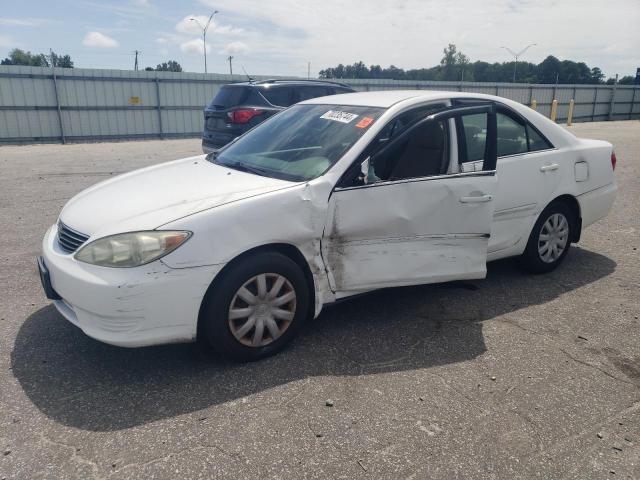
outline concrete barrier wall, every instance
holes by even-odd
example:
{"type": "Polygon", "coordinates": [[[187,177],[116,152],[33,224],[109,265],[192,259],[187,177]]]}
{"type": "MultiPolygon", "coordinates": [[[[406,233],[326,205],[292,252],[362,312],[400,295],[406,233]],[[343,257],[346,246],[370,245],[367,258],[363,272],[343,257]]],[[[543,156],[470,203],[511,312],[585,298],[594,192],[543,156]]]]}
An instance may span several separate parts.
{"type": "MultiPolygon", "coordinates": [[[[247,80],[243,75],[185,73],[84,69],[70,69],[16,66],[0,66],[0,144],[107,140],[112,139],[195,137],[201,135],[203,124],[203,109],[223,84],[247,80]]],[[[346,79],[340,81],[362,91],[401,89],[447,90],[493,94],[528,104],[536,99],[539,112],[549,116],[553,98],[559,102],[557,122],[566,121],[569,100],[575,100],[574,122],[631,119],[640,118],[640,86],[568,85],[543,85],[465,82],[449,82],[346,79]]],[[[259,79],[276,77],[255,77],[259,79]]]]}

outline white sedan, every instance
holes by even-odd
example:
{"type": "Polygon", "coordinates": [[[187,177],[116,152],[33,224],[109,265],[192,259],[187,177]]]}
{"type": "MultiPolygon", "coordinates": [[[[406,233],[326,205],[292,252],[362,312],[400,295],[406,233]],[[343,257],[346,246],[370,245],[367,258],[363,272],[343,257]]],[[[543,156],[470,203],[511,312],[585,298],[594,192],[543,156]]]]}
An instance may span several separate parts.
{"type": "Polygon", "coordinates": [[[466,93],[418,91],[389,91],[348,94],[309,100],[283,111],[217,152],[144,168],[97,184],[71,199],[43,238],[43,255],[38,262],[45,292],[63,316],[93,338],[111,344],[130,347],[198,340],[209,342],[219,353],[238,360],[254,360],[277,352],[293,338],[307,319],[319,315],[324,305],[355,294],[379,288],[485,277],[487,261],[518,256],[530,272],[549,272],[564,260],[571,243],[579,240],[582,229],[606,215],[615,200],[615,158],[611,143],[579,139],[526,106],[499,97],[466,93]]]}

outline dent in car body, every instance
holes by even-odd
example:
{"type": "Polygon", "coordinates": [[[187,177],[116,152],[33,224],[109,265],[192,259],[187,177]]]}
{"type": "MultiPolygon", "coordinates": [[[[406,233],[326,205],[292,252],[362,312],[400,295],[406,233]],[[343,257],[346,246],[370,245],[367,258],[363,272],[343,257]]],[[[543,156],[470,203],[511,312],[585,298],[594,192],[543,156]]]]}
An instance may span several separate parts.
{"type": "Polygon", "coordinates": [[[209,210],[197,213],[164,225],[162,228],[170,229],[179,228],[188,229],[190,225],[197,224],[199,229],[190,241],[192,245],[187,249],[177,249],[162,259],[171,268],[182,268],[201,265],[224,265],[240,255],[255,248],[267,246],[271,244],[288,244],[298,249],[307,262],[313,277],[316,302],[314,314],[318,315],[323,304],[331,302],[335,299],[328,284],[325,264],[321,254],[321,238],[326,216],[327,202],[331,187],[329,183],[321,181],[295,184],[288,188],[262,194],[217,207],[214,216],[209,210]]]}

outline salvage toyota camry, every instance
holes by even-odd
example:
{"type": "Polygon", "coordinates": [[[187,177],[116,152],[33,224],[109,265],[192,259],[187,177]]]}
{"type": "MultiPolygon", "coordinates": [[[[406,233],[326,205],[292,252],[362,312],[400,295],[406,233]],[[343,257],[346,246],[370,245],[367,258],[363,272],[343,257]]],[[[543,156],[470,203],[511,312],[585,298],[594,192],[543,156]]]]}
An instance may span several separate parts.
{"type": "Polygon", "coordinates": [[[45,235],[39,265],[44,290],[61,314],[91,337],[110,344],[132,347],[200,339],[222,354],[238,360],[253,360],[275,353],[292,340],[307,318],[317,316],[325,304],[365,291],[387,287],[486,277],[486,261],[515,256],[533,273],[549,272],[560,264],[585,227],[606,215],[615,199],[615,154],[608,142],[579,139],[528,107],[499,97],[466,93],[411,91],[390,91],[345,94],[309,100],[281,112],[217,152],[144,168],[95,185],[70,200],[45,235]]]}

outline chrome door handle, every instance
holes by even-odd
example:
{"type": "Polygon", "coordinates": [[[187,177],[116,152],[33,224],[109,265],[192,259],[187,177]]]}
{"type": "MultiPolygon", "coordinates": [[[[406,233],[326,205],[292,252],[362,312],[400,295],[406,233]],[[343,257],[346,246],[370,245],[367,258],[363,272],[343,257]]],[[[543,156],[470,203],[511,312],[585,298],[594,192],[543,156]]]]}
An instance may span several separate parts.
{"type": "Polygon", "coordinates": [[[485,203],[490,201],[493,199],[492,195],[482,195],[480,196],[468,196],[462,197],[458,200],[462,203],[485,203]]]}
{"type": "Polygon", "coordinates": [[[559,164],[547,164],[549,165],[544,165],[540,167],[540,171],[542,172],[551,171],[557,170],[559,168],[559,164]]]}

